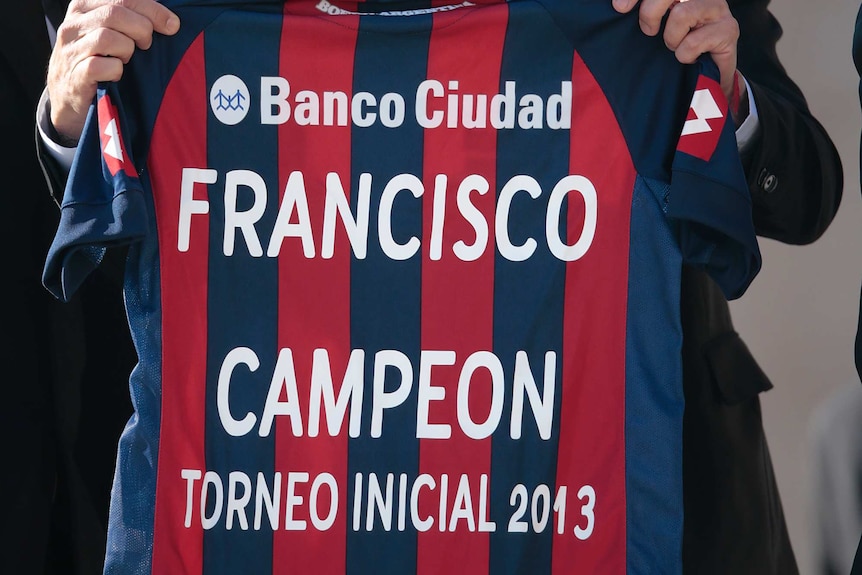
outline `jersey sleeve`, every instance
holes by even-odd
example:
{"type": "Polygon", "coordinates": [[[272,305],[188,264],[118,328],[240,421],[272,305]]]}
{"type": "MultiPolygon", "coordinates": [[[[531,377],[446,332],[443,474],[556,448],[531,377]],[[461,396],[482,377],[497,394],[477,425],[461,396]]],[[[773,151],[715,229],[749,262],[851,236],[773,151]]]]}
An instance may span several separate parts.
{"type": "Polygon", "coordinates": [[[694,65],[681,65],[659,37],[648,37],[639,29],[637,10],[624,14],[617,14],[609,0],[538,0],[567,34],[601,86],[613,109],[625,138],[638,173],[648,179],[670,184],[669,192],[659,198],[667,215],[677,227],[680,248],[685,262],[705,270],[719,285],[729,299],[741,296],[760,268],[761,260],[754,231],[751,200],[736,145],[735,130],[725,98],[718,82],[718,70],[711,58],[703,57],[694,65]]]}
{"type": "Polygon", "coordinates": [[[678,142],[672,165],[670,187],[665,206],[667,216],[678,223],[680,249],[686,263],[704,269],[719,285],[728,299],[737,298],[743,294],[761,267],[761,258],[754,230],[751,199],[736,145],[735,126],[729,112],[728,104],[718,81],[718,71],[711,59],[703,58],[692,70],[697,76],[691,102],[678,142]]]}
{"type": "Polygon", "coordinates": [[[125,122],[120,98],[115,84],[99,85],[95,101],[90,108],[76,156],[71,169],[61,208],[60,224],[48,253],[43,275],[43,283],[50,292],[61,300],[68,301],[85,279],[100,263],[107,247],[131,243],[143,238],[148,227],[146,205],[141,185],[124,131],[128,126],[125,122]]]}

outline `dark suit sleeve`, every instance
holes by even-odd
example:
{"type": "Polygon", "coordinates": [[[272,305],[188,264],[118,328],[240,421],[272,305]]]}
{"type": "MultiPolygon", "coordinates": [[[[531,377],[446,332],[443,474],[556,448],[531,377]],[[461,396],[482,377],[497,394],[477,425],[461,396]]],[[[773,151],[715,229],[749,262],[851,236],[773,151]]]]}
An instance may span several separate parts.
{"type": "Polygon", "coordinates": [[[799,88],[789,77],[778,59],[775,46],[782,34],[780,25],[768,10],[769,0],[730,1],[731,10],[740,25],[740,39],[738,45],[738,67],[751,86],[760,122],[759,136],[743,159],[753,201],[755,226],[759,235],[792,244],[805,244],[816,240],[825,230],[833,219],[841,199],[843,180],[840,159],[834,145],[819,122],[813,117],[799,88]]]}

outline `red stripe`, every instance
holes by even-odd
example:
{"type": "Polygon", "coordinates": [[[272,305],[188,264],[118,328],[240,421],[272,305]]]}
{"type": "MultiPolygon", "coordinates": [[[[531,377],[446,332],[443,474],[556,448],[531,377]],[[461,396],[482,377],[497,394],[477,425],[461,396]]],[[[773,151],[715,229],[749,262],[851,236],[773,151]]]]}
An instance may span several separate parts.
{"type": "MultiPolygon", "coordinates": [[[[206,472],[204,447],[207,328],[206,312],[209,240],[208,215],[192,215],[189,251],[178,251],[178,227],[182,172],[185,167],[205,168],[207,164],[206,133],[206,106],[191,106],[188,102],[207,102],[203,36],[199,36],[187,51],[165,93],[163,103],[154,127],[148,162],[154,195],[160,252],[162,312],[162,400],[152,567],[153,573],[177,573],[192,574],[201,573],[203,536],[200,517],[199,494],[192,500],[191,528],[183,527],[187,508],[187,483],[181,474],[184,468],[206,472]]],[[[196,200],[208,200],[206,186],[198,185],[193,193],[196,200]]],[[[197,495],[202,484],[199,479],[194,483],[197,495]]]]}
{"type": "MultiPolygon", "coordinates": [[[[454,366],[440,365],[432,369],[431,383],[445,389],[445,399],[429,402],[429,422],[451,424],[451,439],[425,439],[420,441],[420,473],[430,474],[438,484],[438,488],[419,501],[421,517],[434,517],[434,527],[418,536],[417,573],[487,573],[489,562],[489,533],[469,531],[467,520],[460,519],[451,533],[449,524],[440,533],[439,484],[442,474],[449,475],[446,522],[450,523],[461,474],[469,476],[472,514],[477,525],[479,518],[479,496],[481,476],[490,474],[491,456],[491,438],[476,440],[465,436],[457,422],[457,389],[460,373],[466,359],[476,351],[493,349],[493,304],[494,254],[493,228],[496,184],[496,131],[489,126],[483,129],[447,128],[445,120],[442,126],[425,130],[424,183],[423,213],[424,217],[422,287],[422,350],[454,350],[456,359],[454,366]],[[491,187],[485,195],[471,193],[470,200],[481,212],[488,225],[487,245],[479,260],[462,262],[453,252],[453,245],[459,240],[472,245],[477,238],[474,229],[458,211],[457,192],[462,179],[471,174],[482,175],[491,187]],[[434,212],[435,179],[439,173],[448,176],[441,259],[434,261],[430,258],[434,212]]],[[[471,26],[473,41],[481,50],[463,51],[457,38],[463,33],[461,19],[466,9],[435,14],[430,43],[427,78],[440,81],[447,93],[468,94],[495,94],[499,91],[501,59],[508,15],[507,6],[482,9],[483,27],[471,26]],[[450,88],[449,81],[458,81],[458,89],[450,88]]],[[[473,377],[469,405],[472,420],[482,423],[488,415],[491,398],[490,378],[487,370],[479,369],[473,377]]],[[[445,99],[438,99],[429,107],[431,112],[446,109],[445,99]]]]}
{"type": "MultiPolygon", "coordinates": [[[[552,565],[554,574],[589,573],[624,573],[626,564],[625,459],[625,369],[627,289],[630,215],[635,173],[627,147],[606,98],[581,59],[576,54],[573,69],[573,123],[571,131],[570,174],[586,176],[595,187],[598,198],[598,217],[594,241],[584,257],[568,265],[566,279],[563,367],[557,485],[568,489],[565,532],[554,536],[552,565]],[[580,501],[577,494],[584,485],[594,489],[594,529],[588,538],[581,540],[574,534],[575,525],[585,530],[589,520],[582,508],[592,498],[585,491],[580,501]]],[[[580,237],[584,220],[584,203],[576,193],[569,193],[568,244],[572,244],[580,237]]]]}
{"type": "MultiPolygon", "coordinates": [[[[335,255],[329,260],[320,256],[327,172],[335,172],[340,178],[348,198],[352,187],[350,125],[342,126],[299,126],[292,118],[278,129],[280,197],[291,173],[298,170],[303,174],[316,253],[310,260],[304,256],[301,240],[291,237],[284,239],[279,256],[279,348],[289,348],[293,351],[302,419],[308,422],[313,353],[316,348],[328,350],[336,396],[340,389],[350,353],[350,273],[351,253],[347,238],[339,222],[336,226],[335,255]]],[[[285,531],[284,526],[284,492],[282,498],[281,524],[273,540],[273,572],[314,575],[345,572],[347,517],[348,412],[337,437],[330,437],[325,418],[321,413],[319,436],[311,438],[305,428],[302,437],[295,437],[288,417],[279,417],[276,424],[276,444],[275,467],[287,479],[289,472],[309,473],[308,483],[298,483],[295,492],[304,501],[293,513],[293,519],[307,522],[304,530],[285,531]],[[326,531],[315,528],[309,509],[312,483],[320,473],[331,473],[339,489],[337,519],[326,531]]],[[[343,17],[337,26],[320,18],[289,14],[286,4],[280,56],[280,75],[290,83],[292,101],[299,90],[310,90],[318,94],[336,91],[351,95],[357,22],[355,17],[343,17]]],[[[329,491],[324,487],[317,502],[318,517],[325,518],[329,511],[329,491]]]]}

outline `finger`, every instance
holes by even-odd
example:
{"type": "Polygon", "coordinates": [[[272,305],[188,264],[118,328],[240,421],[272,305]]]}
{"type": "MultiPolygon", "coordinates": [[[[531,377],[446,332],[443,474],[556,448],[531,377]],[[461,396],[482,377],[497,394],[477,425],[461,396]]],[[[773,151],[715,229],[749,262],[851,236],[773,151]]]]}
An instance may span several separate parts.
{"type": "Polygon", "coordinates": [[[724,0],[692,0],[692,1],[677,3],[670,11],[665,25],[663,38],[670,49],[675,50],[690,31],[708,24],[719,21],[724,18],[731,17],[728,6],[724,0]]]}
{"type": "Polygon", "coordinates": [[[176,14],[155,0],[75,0],[69,8],[84,13],[101,10],[112,6],[128,10],[148,20],[153,31],[167,35],[172,35],[178,31],[180,22],[176,14]]]}
{"type": "Polygon", "coordinates": [[[673,4],[675,0],[642,0],[639,12],[640,27],[646,35],[654,36],[659,32],[663,18],[673,4]]]}
{"type": "Polygon", "coordinates": [[[716,23],[710,24],[693,31],[686,36],[675,51],[676,58],[683,63],[693,63],[701,54],[709,53],[719,69],[721,88],[729,100],[733,89],[734,74],[737,66],[737,57],[736,44],[739,34],[738,24],[734,18],[728,18],[716,23]]]}
{"type": "Polygon", "coordinates": [[[85,37],[81,39],[78,45],[79,51],[79,57],[104,56],[117,58],[124,64],[128,63],[134,52],[136,44],[133,40],[124,34],[108,28],[99,28],[88,33],[85,37]]]}
{"type": "Polygon", "coordinates": [[[63,87],[66,93],[63,102],[69,108],[76,111],[87,108],[95,95],[98,83],[118,81],[122,76],[124,65],[121,59],[109,56],[87,56],[76,62],[70,71],[69,84],[63,87]]]}
{"type": "Polygon", "coordinates": [[[123,62],[120,58],[108,56],[91,56],[82,60],[73,70],[73,74],[78,75],[81,83],[92,87],[92,94],[83,99],[89,103],[95,94],[96,89],[98,82],[115,82],[121,79],[124,67],[123,62]]]}
{"type": "Polygon", "coordinates": [[[135,45],[143,49],[148,48],[152,42],[153,27],[151,22],[143,16],[122,6],[114,4],[104,4],[86,12],[71,11],[57,32],[57,46],[73,46],[96,30],[105,29],[112,30],[131,39],[135,45]]]}
{"type": "Polygon", "coordinates": [[[613,0],[613,6],[617,12],[624,13],[630,12],[632,8],[637,4],[637,0],[613,0]]]}
{"type": "Polygon", "coordinates": [[[153,35],[153,23],[147,18],[138,13],[123,6],[112,4],[106,4],[86,13],[73,23],[78,27],[78,35],[83,36],[97,29],[110,29],[130,38],[139,49],[146,49],[151,46],[153,35]]]}
{"type": "Polygon", "coordinates": [[[735,60],[736,54],[736,45],[739,35],[738,25],[732,17],[700,27],[691,31],[682,39],[674,50],[678,60],[684,63],[692,63],[702,54],[709,53],[717,61],[722,58],[727,59],[731,57],[735,60]]]}

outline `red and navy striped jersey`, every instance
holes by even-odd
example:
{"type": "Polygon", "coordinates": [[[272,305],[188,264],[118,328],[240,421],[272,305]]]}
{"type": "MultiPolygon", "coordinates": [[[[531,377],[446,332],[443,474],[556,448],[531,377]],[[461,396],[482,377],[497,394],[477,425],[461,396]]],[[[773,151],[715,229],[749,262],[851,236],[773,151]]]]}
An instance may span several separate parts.
{"type": "Polygon", "coordinates": [[[607,0],[498,0],[398,2],[179,0],[167,3],[181,16],[182,30],[134,56],[121,82],[99,88],[65,193],[61,224],[46,266],[46,286],[68,298],[110,245],[129,244],[124,296],[140,361],[130,380],[136,413],[121,438],[111,509],[106,573],[205,574],[603,574],[680,572],[681,533],[681,385],[679,283],[683,263],[706,268],[731,298],[743,291],[761,265],[733,131],[712,61],[682,67],[659,40],[639,33],[636,15],[618,15],[607,0]]]}

